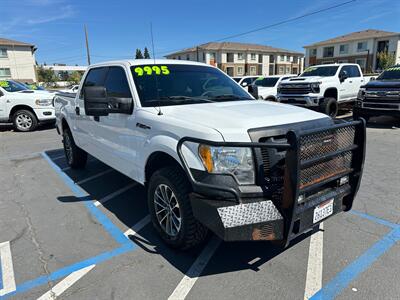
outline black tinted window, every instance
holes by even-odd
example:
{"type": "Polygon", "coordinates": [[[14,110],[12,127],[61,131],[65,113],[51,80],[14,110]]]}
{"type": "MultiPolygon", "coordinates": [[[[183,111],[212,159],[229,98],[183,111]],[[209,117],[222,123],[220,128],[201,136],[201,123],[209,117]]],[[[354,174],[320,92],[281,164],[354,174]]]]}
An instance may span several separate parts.
{"type": "Polygon", "coordinates": [[[132,98],[131,93],[127,79],[126,74],[123,68],[119,67],[110,67],[108,72],[107,75],[104,86],[105,86],[107,92],[107,96],[110,97],[128,98],[132,98]]]}
{"type": "Polygon", "coordinates": [[[355,66],[344,66],[341,71],[341,74],[344,70],[345,72],[346,70],[348,77],[360,77],[361,75],[358,68],[355,66]]]}
{"type": "Polygon", "coordinates": [[[378,80],[400,80],[400,66],[395,66],[390,68],[389,68],[382,73],[377,79],[378,80]]]}
{"type": "MultiPolygon", "coordinates": [[[[103,86],[104,84],[105,77],[107,73],[108,68],[104,67],[102,68],[97,68],[91,69],[85,79],[85,81],[83,87],[94,86],[103,86]]],[[[81,98],[83,98],[83,95],[84,89],[82,89],[80,95],[81,98]]]]}

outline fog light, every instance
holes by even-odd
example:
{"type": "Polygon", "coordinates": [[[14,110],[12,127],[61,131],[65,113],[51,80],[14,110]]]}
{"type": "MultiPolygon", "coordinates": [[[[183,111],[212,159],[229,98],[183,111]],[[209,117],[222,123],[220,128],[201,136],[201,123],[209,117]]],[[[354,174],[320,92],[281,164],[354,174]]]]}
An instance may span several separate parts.
{"type": "Polygon", "coordinates": [[[343,176],[345,177],[340,178],[339,183],[339,185],[343,185],[349,182],[349,177],[347,176],[343,176]]]}

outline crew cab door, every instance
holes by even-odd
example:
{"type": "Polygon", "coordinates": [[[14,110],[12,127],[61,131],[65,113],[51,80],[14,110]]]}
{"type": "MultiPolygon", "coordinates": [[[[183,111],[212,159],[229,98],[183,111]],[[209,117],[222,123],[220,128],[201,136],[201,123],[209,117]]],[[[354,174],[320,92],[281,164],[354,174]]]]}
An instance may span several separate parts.
{"type": "Polygon", "coordinates": [[[361,85],[361,80],[363,80],[361,73],[358,67],[354,65],[346,65],[345,67],[344,65],[340,71],[339,79],[340,81],[340,93],[339,95],[340,99],[338,100],[351,100],[356,99],[359,88],[361,85]],[[341,76],[343,78],[344,74],[346,74],[346,78],[342,80],[340,80],[341,76]]]}
{"type": "MultiPolygon", "coordinates": [[[[116,169],[132,178],[136,178],[136,174],[137,140],[137,130],[134,113],[110,113],[106,116],[100,116],[93,127],[96,138],[96,142],[105,154],[103,161],[116,169]]],[[[126,71],[124,66],[109,66],[104,82],[104,86],[108,97],[114,97],[130,99],[133,101],[133,94],[130,87],[126,71]]]]}
{"type": "Polygon", "coordinates": [[[74,127],[73,133],[75,138],[78,145],[86,151],[94,155],[99,155],[98,150],[95,133],[95,125],[96,127],[95,120],[96,118],[92,116],[88,116],[85,111],[85,101],[84,88],[90,86],[92,87],[97,86],[103,86],[105,78],[107,74],[108,69],[107,67],[91,68],[86,76],[81,89],[75,99],[75,108],[73,113],[74,117],[73,125],[74,127]]]}

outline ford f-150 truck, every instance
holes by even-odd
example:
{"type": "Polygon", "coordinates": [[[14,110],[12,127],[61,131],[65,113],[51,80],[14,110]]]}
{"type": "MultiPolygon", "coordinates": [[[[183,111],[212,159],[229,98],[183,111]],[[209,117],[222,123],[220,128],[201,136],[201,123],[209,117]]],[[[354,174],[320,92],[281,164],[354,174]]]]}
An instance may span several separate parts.
{"type": "Polygon", "coordinates": [[[323,114],[302,108],[268,101],[257,101],[231,78],[215,67],[199,63],[173,60],[135,60],[102,63],[90,66],[83,77],[77,95],[67,94],[56,95],[55,104],[58,132],[62,134],[66,160],[73,169],[85,167],[88,153],[146,187],[149,212],[155,229],[166,243],[179,249],[187,249],[202,243],[209,229],[225,241],[254,240],[273,240],[285,246],[298,236],[309,231],[327,218],[340,212],[350,210],[361,180],[365,147],[365,124],[364,120],[336,121],[323,114]]]}
{"type": "Polygon", "coordinates": [[[0,80],[0,123],[4,123],[13,122],[14,128],[19,131],[34,131],[40,123],[55,123],[55,112],[53,102],[54,94],[44,91],[34,90],[36,91],[30,90],[24,85],[12,80],[0,80]]]}
{"type": "Polygon", "coordinates": [[[312,66],[305,69],[303,73],[298,77],[289,79],[282,81],[278,87],[278,102],[285,103],[301,106],[318,110],[332,117],[337,115],[339,104],[352,103],[356,100],[360,86],[365,84],[366,80],[363,76],[361,68],[358,64],[340,63],[342,64],[329,64],[312,66]]]}
{"type": "Polygon", "coordinates": [[[369,117],[384,115],[392,116],[400,118],[400,64],[387,69],[374,80],[369,82],[360,88],[357,101],[353,113],[355,117],[361,117],[368,121],[369,117]]]}

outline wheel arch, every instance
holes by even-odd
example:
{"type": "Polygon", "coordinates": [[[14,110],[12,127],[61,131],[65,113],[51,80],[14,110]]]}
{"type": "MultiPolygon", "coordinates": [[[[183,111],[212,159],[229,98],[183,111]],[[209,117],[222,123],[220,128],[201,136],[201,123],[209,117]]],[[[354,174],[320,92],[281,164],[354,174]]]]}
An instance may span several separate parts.
{"type": "Polygon", "coordinates": [[[171,166],[179,166],[183,173],[184,171],[180,163],[174,157],[167,153],[163,151],[156,151],[151,154],[148,158],[145,165],[144,174],[145,183],[148,183],[152,175],[156,171],[164,167],[171,166]]]}
{"type": "Polygon", "coordinates": [[[27,105],[20,104],[12,107],[10,111],[9,117],[10,121],[14,115],[17,111],[24,110],[26,110],[34,114],[34,115],[37,119],[37,116],[35,112],[31,107],[27,105]]]}
{"type": "Polygon", "coordinates": [[[328,88],[324,93],[324,98],[336,98],[334,99],[338,100],[338,92],[337,88],[328,88]]]}

